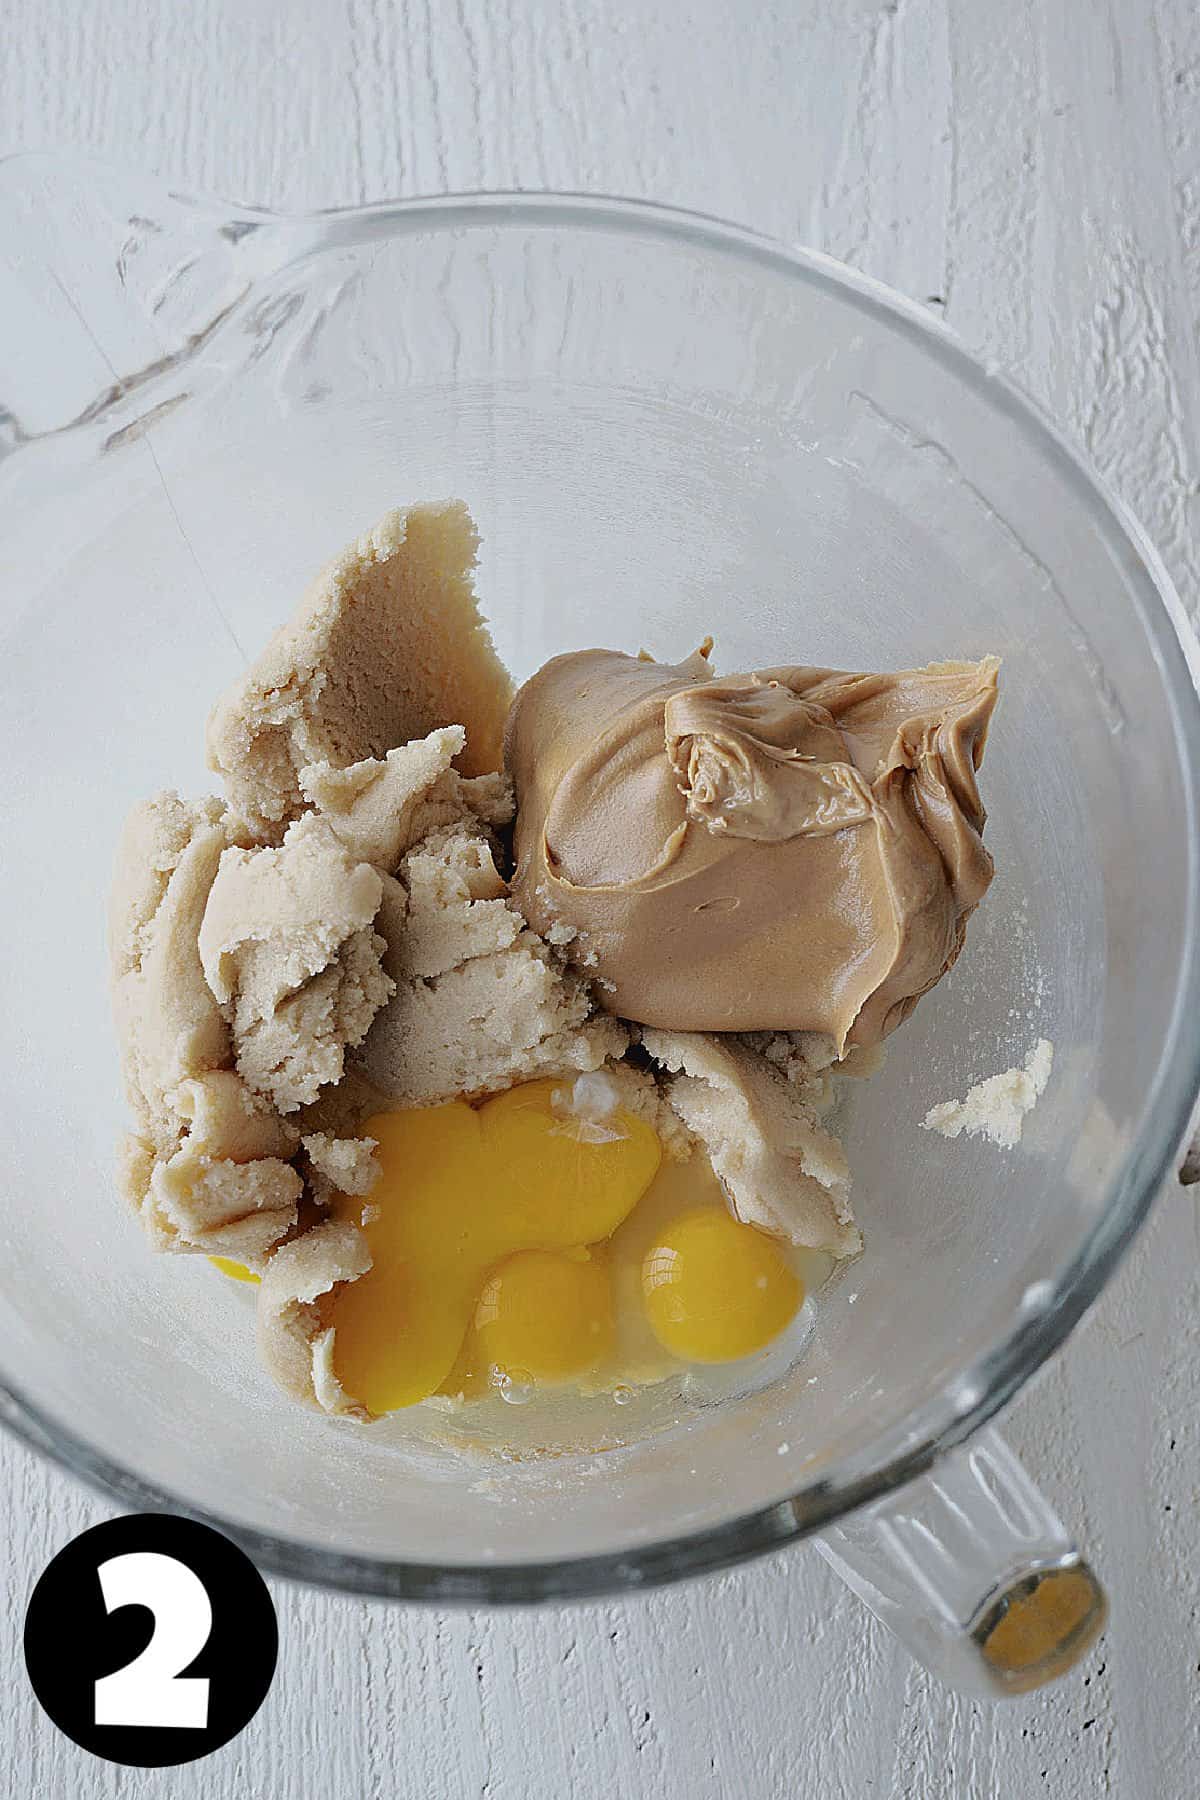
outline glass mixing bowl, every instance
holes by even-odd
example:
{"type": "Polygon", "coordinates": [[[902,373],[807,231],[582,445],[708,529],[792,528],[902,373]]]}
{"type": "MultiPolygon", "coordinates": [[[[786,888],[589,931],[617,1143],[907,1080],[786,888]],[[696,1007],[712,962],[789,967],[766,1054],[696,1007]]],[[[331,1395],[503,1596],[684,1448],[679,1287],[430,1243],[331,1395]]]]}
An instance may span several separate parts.
{"type": "Polygon", "coordinates": [[[0,507],[5,964],[0,1291],[0,1411],[16,1431],[129,1506],[167,1506],[210,1518],[282,1575],[402,1598],[487,1602],[577,1596],[711,1570],[809,1533],[925,1660],[962,1685],[1011,1692],[1061,1668],[1099,1628],[1101,1591],[1061,1526],[986,1422],[1066,1336],[1116,1266],[1169,1170],[1198,1089],[1196,914],[1200,723],[1187,629],[1164,572],[1136,526],[1025,398],[918,309],[850,271],[713,221],[638,204],[542,196],[446,198],[293,219],[171,195],[147,181],[69,159],[33,157],[0,169],[0,507]],[[208,705],[291,609],[310,571],[393,504],[465,497],[484,534],[478,584],[502,656],[519,679],[556,651],[599,643],[679,657],[711,630],[724,669],[798,661],[874,669],[999,652],[1004,688],[983,777],[998,874],[959,964],[894,1040],[882,1073],[859,1087],[845,1127],[867,1253],[819,1302],[814,1340],[792,1373],[746,1398],[677,1408],[680,1422],[617,1451],[474,1465],[409,1419],[376,1431],[335,1424],[284,1403],[256,1363],[246,1294],[199,1259],[153,1257],[117,1202],[110,1170],[123,1113],[106,989],[103,918],[114,840],[130,802],[164,786],[206,792],[202,729],[208,705]],[[929,1105],[1021,1060],[1040,1036],[1054,1042],[1054,1074],[1016,1150],[920,1130],[929,1105]]]}

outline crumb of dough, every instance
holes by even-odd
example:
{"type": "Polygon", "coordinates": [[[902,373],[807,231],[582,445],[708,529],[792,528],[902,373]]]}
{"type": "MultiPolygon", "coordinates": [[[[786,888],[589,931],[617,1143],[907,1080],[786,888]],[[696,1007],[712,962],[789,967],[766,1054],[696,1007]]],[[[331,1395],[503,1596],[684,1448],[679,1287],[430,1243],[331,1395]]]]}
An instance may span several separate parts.
{"type": "Polygon", "coordinates": [[[803,1086],[838,1062],[835,1041],[827,1034],[816,1032],[764,1031],[737,1033],[738,1041],[761,1054],[789,1080],[803,1086]]]}
{"type": "Polygon", "coordinates": [[[602,1015],[595,1018],[585,984],[562,968],[544,943],[507,903],[507,886],[497,870],[490,845],[479,829],[462,826],[434,834],[402,861],[399,877],[407,892],[407,907],[398,934],[389,937],[385,964],[397,982],[397,992],[378,1015],[361,1053],[362,1068],[391,1105],[434,1105],[458,1096],[492,1093],[539,1074],[595,1069],[623,1053],[629,1039],[621,1024],[602,1015]]]}
{"type": "Polygon", "coordinates": [[[333,1369],[334,1332],[322,1318],[321,1300],[341,1284],[360,1278],[373,1263],[364,1233],[350,1222],[328,1220],[273,1252],[263,1274],[257,1301],[257,1337],[262,1360],[278,1384],[294,1398],[331,1413],[368,1421],[374,1415],[341,1388],[333,1369]]]}
{"type": "Polygon", "coordinates": [[[239,1069],[258,1090],[268,1094],[284,1114],[312,1101],[322,1086],[339,1082],[344,1071],[346,1050],[362,1042],[377,1011],[393,991],[393,984],[380,967],[385,941],[372,931],[364,930],[349,936],[333,962],[296,992],[282,999],[267,1013],[255,1010],[247,1024],[234,1029],[239,1069]]]}
{"type": "Polygon", "coordinates": [[[302,1182],[287,1160],[296,1150],[299,1135],[244,1085],[236,1072],[212,1071],[181,1083],[169,1098],[183,1133],[172,1155],[156,1158],[152,1147],[128,1136],[118,1163],[118,1186],[135,1207],[154,1246],[159,1249],[229,1255],[252,1266],[295,1225],[302,1182]]]}
{"type": "Polygon", "coordinates": [[[1023,1064],[976,1083],[962,1100],[939,1103],[930,1109],[922,1122],[923,1128],[934,1130],[951,1140],[963,1133],[983,1137],[1002,1148],[1011,1148],[1021,1141],[1024,1117],[1033,1109],[1046,1087],[1053,1065],[1053,1044],[1041,1037],[1030,1051],[1023,1064]]]}
{"type": "Polygon", "coordinates": [[[515,791],[511,777],[502,770],[460,780],[458,793],[467,810],[483,824],[494,829],[501,829],[512,823],[516,812],[515,791]]]}
{"type": "Polygon", "coordinates": [[[117,854],[109,917],[109,942],[113,1005],[127,1095],[135,1116],[138,1135],[166,1154],[177,1142],[181,1122],[166,1098],[183,1080],[223,1065],[231,1054],[227,1024],[204,978],[196,937],[222,853],[231,846],[225,807],[215,798],[183,803],[175,793],[164,793],[135,807],[125,823],[117,854]]]}
{"type": "Polygon", "coordinates": [[[461,791],[465,784],[450,765],[465,745],[464,728],[452,725],[389,751],[384,759],[367,759],[340,770],[325,762],[305,766],[298,777],[303,794],[327,821],[352,857],[393,872],[402,855],[433,830],[459,821],[467,807],[461,791]]]}
{"type": "Polygon", "coordinates": [[[108,936],[111,970],[114,980],[142,966],[153,945],[156,919],[166,898],[171,878],[195,840],[215,828],[223,848],[225,804],[214,796],[186,803],[174,791],[165,791],[136,805],[125,820],[115,861],[113,885],[109,903],[108,936]]]}
{"type": "Polygon", "coordinates": [[[116,1169],[117,1188],[122,1198],[139,1214],[147,1196],[156,1160],[154,1145],[135,1133],[126,1131],[118,1142],[116,1169]]]}
{"type": "Polygon", "coordinates": [[[389,955],[399,960],[401,977],[431,979],[444,974],[472,958],[507,950],[525,928],[521,916],[506,904],[508,888],[496,869],[490,845],[476,833],[460,828],[427,840],[406,858],[401,876],[408,895],[407,922],[397,948],[389,943],[389,955]]]}
{"type": "Polygon", "coordinates": [[[835,1042],[828,1034],[817,1032],[793,1032],[764,1030],[735,1034],[735,1040],[760,1055],[800,1092],[806,1104],[818,1118],[831,1110],[836,1100],[832,1074],[835,1069],[840,1073],[844,1065],[838,1061],[835,1042]]]}
{"type": "Polygon", "coordinates": [[[281,848],[231,849],[222,855],[199,932],[199,956],[210,988],[231,1026],[235,1065],[246,1083],[286,1114],[315,1099],[321,1087],[341,1079],[346,1047],[361,1043],[375,1015],[395,986],[380,964],[387,943],[372,928],[382,897],[382,877],[366,862],[355,862],[326,821],[310,814],[290,825],[281,848]]]}
{"type": "Polygon", "coordinates": [[[375,1155],[377,1140],[367,1137],[339,1138],[323,1132],[306,1134],[302,1141],[311,1169],[328,1184],[329,1191],[356,1196],[367,1196],[380,1176],[380,1167],[375,1155]]]}
{"type": "Polygon", "coordinates": [[[666,1073],[663,1085],[667,1101],[703,1146],[738,1218],[783,1236],[798,1246],[828,1251],[840,1258],[858,1253],[862,1244],[850,1207],[848,1166],[839,1140],[820,1127],[801,1090],[760,1053],[744,1044],[707,1034],[645,1030],[641,1034],[644,1049],[666,1073]]]}
{"type": "Polygon", "coordinates": [[[303,1135],[327,1134],[337,1138],[356,1137],[366,1119],[386,1108],[387,1099],[368,1078],[351,1054],[341,1081],[323,1090],[312,1103],[289,1117],[303,1135]]]}
{"type": "Polygon", "coordinates": [[[380,906],[375,918],[374,927],[385,943],[382,961],[384,972],[397,983],[405,974],[404,955],[405,928],[408,920],[409,903],[407,889],[394,875],[385,874],[381,876],[382,892],[380,906]]]}
{"type": "Polygon", "coordinates": [[[218,1070],[184,1081],[169,1098],[176,1113],[185,1123],[185,1143],[190,1155],[246,1162],[261,1157],[289,1157],[296,1149],[300,1137],[295,1127],[280,1117],[231,1070],[218,1070]]]}
{"type": "Polygon", "coordinates": [[[496,654],[471,587],[479,537],[461,501],[392,512],[320,571],[293,619],[278,631],[248,673],[221,699],[210,717],[207,735],[209,766],[223,775],[232,802],[263,837],[277,843],[286,824],[304,810],[301,770],[323,762],[343,769],[459,721],[466,728],[465,775],[486,775],[501,765],[503,728],[512,694],[512,682],[496,654]]]}
{"type": "Polygon", "coordinates": [[[392,1106],[429,1106],[462,1096],[477,1098],[544,1074],[595,1070],[622,1054],[629,1042],[623,1026],[606,1015],[591,1017],[586,995],[572,986],[534,933],[525,931],[507,951],[475,957],[431,980],[402,984],[373,1027],[362,1052],[366,1072],[392,1106]]]}
{"type": "Polygon", "coordinates": [[[142,1211],[143,1222],[156,1249],[197,1251],[231,1257],[254,1267],[294,1224],[304,1183],[291,1163],[272,1156],[240,1163],[229,1159],[206,1159],[197,1166],[185,1148],[168,1161],[156,1163],[142,1211]]]}
{"type": "Polygon", "coordinates": [[[789,1081],[801,1089],[806,1103],[819,1118],[827,1113],[836,1105],[837,1096],[833,1075],[864,1079],[877,1072],[886,1058],[888,1045],[850,1046],[842,1057],[838,1058],[835,1042],[828,1034],[811,1031],[757,1031],[735,1034],[736,1040],[762,1055],[789,1081]]]}

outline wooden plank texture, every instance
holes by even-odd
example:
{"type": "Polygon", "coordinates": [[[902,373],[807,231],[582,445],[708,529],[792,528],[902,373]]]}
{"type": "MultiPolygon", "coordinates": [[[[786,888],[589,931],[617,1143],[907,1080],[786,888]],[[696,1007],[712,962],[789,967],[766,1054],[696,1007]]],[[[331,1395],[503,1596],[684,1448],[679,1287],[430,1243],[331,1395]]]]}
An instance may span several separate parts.
{"type": "MultiPolygon", "coordinates": [[[[200,188],[292,208],[474,187],[558,187],[648,196],[710,211],[828,250],[910,292],[1018,375],[1083,444],[1150,528],[1192,610],[1200,608],[1196,550],[1200,497],[1200,17],[1192,0],[652,0],[636,5],[590,0],[188,0],[8,0],[0,72],[0,151],[73,144],[200,188]]],[[[434,1614],[278,1587],[283,1663],[274,1693],[244,1736],[201,1767],[159,1774],[103,1767],[75,1751],[41,1715],[17,1672],[25,1595],[51,1553],[106,1508],[11,1441],[0,1441],[0,1510],[8,1522],[0,1651],[9,1672],[0,1771],[18,1796],[341,1796],[513,1800],[620,1794],[772,1800],[1085,1800],[1187,1800],[1200,1762],[1200,1310],[1195,1189],[1173,1189],[1091,1320],[1009,1416],[1010,1436],[1066,1515],[1077,1523],[1113,1584],[1114,1620],[1088,1664],[1051,1692],[998,1709],[952,1697],[917,1670],[807,1552],[782,1555],[722,1578],[640,1600],[535,1614],[434,1614]]]]}

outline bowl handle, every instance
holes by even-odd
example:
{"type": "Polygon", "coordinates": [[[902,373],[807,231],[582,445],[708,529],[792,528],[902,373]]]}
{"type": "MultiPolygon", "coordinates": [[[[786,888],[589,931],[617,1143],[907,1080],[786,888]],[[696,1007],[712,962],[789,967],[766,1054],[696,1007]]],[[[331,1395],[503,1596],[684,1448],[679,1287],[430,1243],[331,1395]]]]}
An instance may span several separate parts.
{"type": "Polygon", "coordinates": [[[814,1540],[819,1550],[870,1610],[897,1635],[920,1663],[956,1689],[993,1698],[1019,1695],[1059,1677],[1077,1663],[1102,1632],[1108,1611],[1102,1587],[1051,1507],[997,1431],[985,1429],[916,1482],[859,1510],[814,1540]]]}

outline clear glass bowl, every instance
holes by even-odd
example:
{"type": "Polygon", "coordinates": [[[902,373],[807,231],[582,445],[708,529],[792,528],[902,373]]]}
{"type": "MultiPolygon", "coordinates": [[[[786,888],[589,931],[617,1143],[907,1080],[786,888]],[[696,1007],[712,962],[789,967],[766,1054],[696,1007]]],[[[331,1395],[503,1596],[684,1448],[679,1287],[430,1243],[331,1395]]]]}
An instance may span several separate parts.
{"type": "Polygon", "coordinates": [[[1117,1264],[1172,1163],[1200,1080],[1196,927],[1200,716],[1179,603],[1142,533],[1029,401],[917,308],[848,270],[713,221],[626,202],[534,196],[437,199],[294,219],[175,197],[142,180],[62,158],[23,158],[0,168],[0,453],[4,846],[0,899],[6,951],[0,1369],[9,1424],[129,1505],[168,1505],[212,1517],[271,1569],[336,1586],[409,1597],[509,1600],[590,1593],[719,1567],[878,1503],[980,1428],[1064,1338],[1117,1264]],[[201,734],[207,706],[290,609],[312,569],[394,503],[464,496],[484,534],[478,585],[502,655],[519,679],[555,651],[599,643],[679,657],[711,630],[719,668],[799,661],[880,668],[998,652],[1004,692],[983,776],[998,874],[960,962],[894,1041],[882,1074],[858,1090],[846,1130],[867,1254],[822,1300],[813,1344],[790,1376],[743,1400],[679,1411],[679,1425],[612,1453],[494,1463],[471,1471],[411,1420],[365,1432],[290,1408],[256,1365],[247,1295],[197,1259],[153,1258],[117,1203],[109,1168],[123,1112],[105,987],[103,913],[114,839],[130,802],[165,785],[207,791],[201,734]],[[1044,1035],[1056,1046],[1053,1078],[1015,1151],[920,1130],[928,1106],[1017,1061],[1044,1035]]]}

